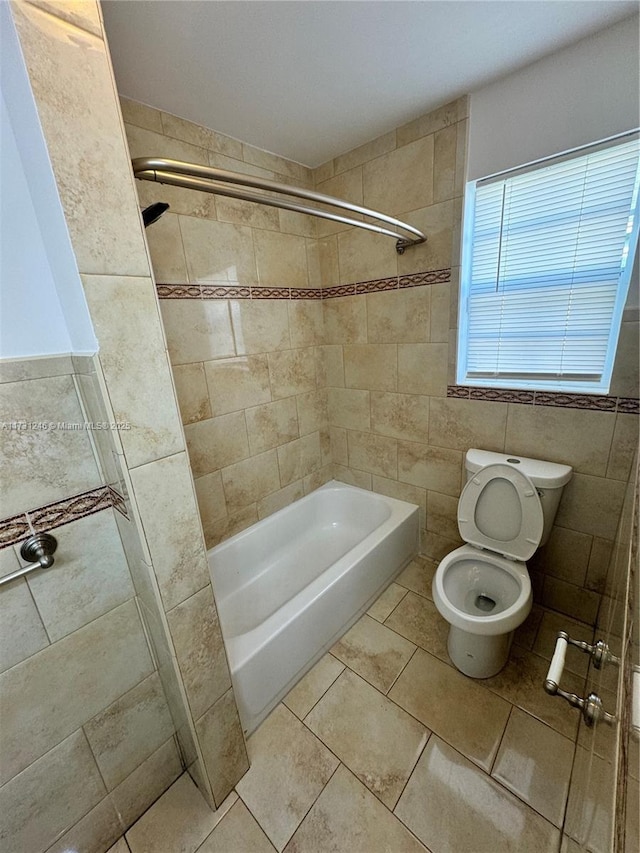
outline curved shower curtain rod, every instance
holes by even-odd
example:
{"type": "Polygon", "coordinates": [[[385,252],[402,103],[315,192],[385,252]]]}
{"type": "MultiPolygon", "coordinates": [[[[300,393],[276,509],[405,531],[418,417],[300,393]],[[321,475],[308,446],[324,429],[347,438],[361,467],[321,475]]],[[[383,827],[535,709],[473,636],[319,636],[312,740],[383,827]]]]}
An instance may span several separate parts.
{"type": "Polygon", "coordinates": [[[416,228],[390,216],[343,200],[309,190],[235,172],[170,159],[150,158],[134,158],[132,162],[134,174],[136,178],[232,197],[295,211],[357,227],[396,238],[396,251],[401,255],[407,247],[424,243],[427,237],[416,228]],[[311,207],[237,188],[233,185],[259,189],[305,199],[343,209],[372,218],[404,230],[414,237],[409,237],[385,227],[361,220],[351,218],[315,207],[311,207]]]}

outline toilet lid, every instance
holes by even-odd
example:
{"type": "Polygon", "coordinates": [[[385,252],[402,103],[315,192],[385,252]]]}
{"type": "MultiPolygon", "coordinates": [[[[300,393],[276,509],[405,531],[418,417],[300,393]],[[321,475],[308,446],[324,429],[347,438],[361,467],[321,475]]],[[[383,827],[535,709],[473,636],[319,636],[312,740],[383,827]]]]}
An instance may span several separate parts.
{"type": "Polygon", "coordinates": [[[496,552],[512,559],[525,561],[531,557],[540,543],[544,524],[542,507],[535,486],[525,474],[509,465],[496,463],[485,466],[476,472],[466,484],[461,494],[458,506],[458,525],[462,538],[471,545],[496,552]]]}

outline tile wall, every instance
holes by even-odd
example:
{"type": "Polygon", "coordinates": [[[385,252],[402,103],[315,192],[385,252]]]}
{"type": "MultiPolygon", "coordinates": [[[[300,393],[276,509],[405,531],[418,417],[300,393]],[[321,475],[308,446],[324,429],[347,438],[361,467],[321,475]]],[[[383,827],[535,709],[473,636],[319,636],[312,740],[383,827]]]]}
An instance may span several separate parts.
{"type": "Polygon", "coordinates": [[[2,422],[3,464],[0,476],[3,486],[0,517],[0,577],[25,565],[17,552],[32,530],[51,533],[59,540],[53,568],[11,581],[0,589],[0,718],[0,847],[17,851],[104,850],[117,839],[183,770],[172,718],[155,659],[148,645],[135,596],[136,592],[119,533],[124,503],[120,494],[104,483],[122,487],[113,474],[114,458],[105,452],[105,436],[80,428],[88,419],[86,401],[91,394],[90,360],[65,356],[5,362],[0,365],[0,418],[2,422]]]}
{"type": "MultiPolygon", "coordinates": [[[[173,209],[147,231],[162,306],[162,313],[209,546],[299,496],[330,475],[356,485],[416,503],[422,508],[423,553],[438,560],[460,543],[456,519],[457,500],[464,481],[463,457],[469,446],[572,464],[575,474],[564,495],[550,541],[530,563],[537,601],[592,625],[596,619],[638,429],[638,312],[626,311],[610,399],[556,395],[541,397],[456,387],[454,370],[461,225],[467,128],[467,98],[462,98],[314,169],[311,180],[317,190],[400,217],[428,234],[428,241],[398,256],[388,238],[321,220],[305,220],[237,201],[232,213],[225,199],[137,181],[142,204],[166,199],[173,209]],[[283,477],[282,456],[303,437],[315,460],[312,481],[299,476],[295,485],[283,477]],[[295,382],[282,384],[277,371],[296,359],[295,382]],[[254,481],[234,489],[245,468],[254,481]],[[310,345],[315,345],[316,374],[313,388],[310,345]],[[257,467],[245,464],[253,455],[261,461],[257,467]]],[[[122,104],[132,156],[172,156],[219,165],[224,136],[124,99],[122,104]]],[[[310,178],[298,166],[262,155],[263,175],[307,186],[310,178]]],[[[236,143],[224,163],[237,171],[255,172],[253,149],[236,143]]]]}
{"type": "MultiPolygon", "coordinates": [[[[217,806],[249,765],[234,700],[206,562],[205,548],[157,299],[132,175],[99,6],[90,1],[79,4],[35,0],[10,4],[13,14],[100,351],[95,361],[96,405],[103,407],[109,421],[127,422],[132,429],[112,433],[129,520],[117,514],[118,530],[125,549],[138,602],[180,743],[182,757],[211,806],[217,806]]],[[[138,779],[129,791],[129,809],[137,809],[138,779]]],[[[45,478],[47,449],[42,451],[45,478]]],[[[151,767],[151,778],[162,775],[151,767]]]]}

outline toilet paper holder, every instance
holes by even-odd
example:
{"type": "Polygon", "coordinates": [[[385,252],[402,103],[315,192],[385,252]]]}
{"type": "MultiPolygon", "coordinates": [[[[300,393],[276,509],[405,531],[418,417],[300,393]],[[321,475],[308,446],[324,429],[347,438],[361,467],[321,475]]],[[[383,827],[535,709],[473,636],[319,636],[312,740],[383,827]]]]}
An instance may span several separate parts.
{"type": "Polygon", "coordinates": [[[557,695],[564,699],[573,707],[580,709],[586,725],[591,728],[595,723],[602,722],[609,724],[615,723],[616,719],[615,715],[606,712],[599,696],[593,692],[585,697],[580,697],[576,694],[567,692],[561,689],[559,685],[564,667],[566,652],[569,644],[591,655],[595,668],[600,669],[605,665],[611,663],[619,666],[620,660],[611,653],[607,644],[601,640],[591,644],[573,639],[565,631],[559,631],[554,652],[544,684],[545,691],[550,695],[557,695]]]}

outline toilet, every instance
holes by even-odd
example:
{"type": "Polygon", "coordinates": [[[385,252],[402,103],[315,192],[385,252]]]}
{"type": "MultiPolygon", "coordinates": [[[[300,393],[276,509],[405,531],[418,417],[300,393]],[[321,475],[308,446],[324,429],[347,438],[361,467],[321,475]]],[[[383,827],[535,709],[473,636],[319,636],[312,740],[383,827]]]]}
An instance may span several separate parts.
{"type": "Polygon", "coordinates": [[[432,584],[433,600],[438,611],[449,623],[448,650],[451,660],[460,671],[473,678],[487,678],[499,672],[507,662],[514,631],[526,618],[532,607],[532,590],[526,562],[548,539],[564,487],[571,478],[572,470],[570,466],[470,448],[465,457],[466,483],[458,503],[458,527],[465,544],[447,555],[438,566],[432,584]]]}

